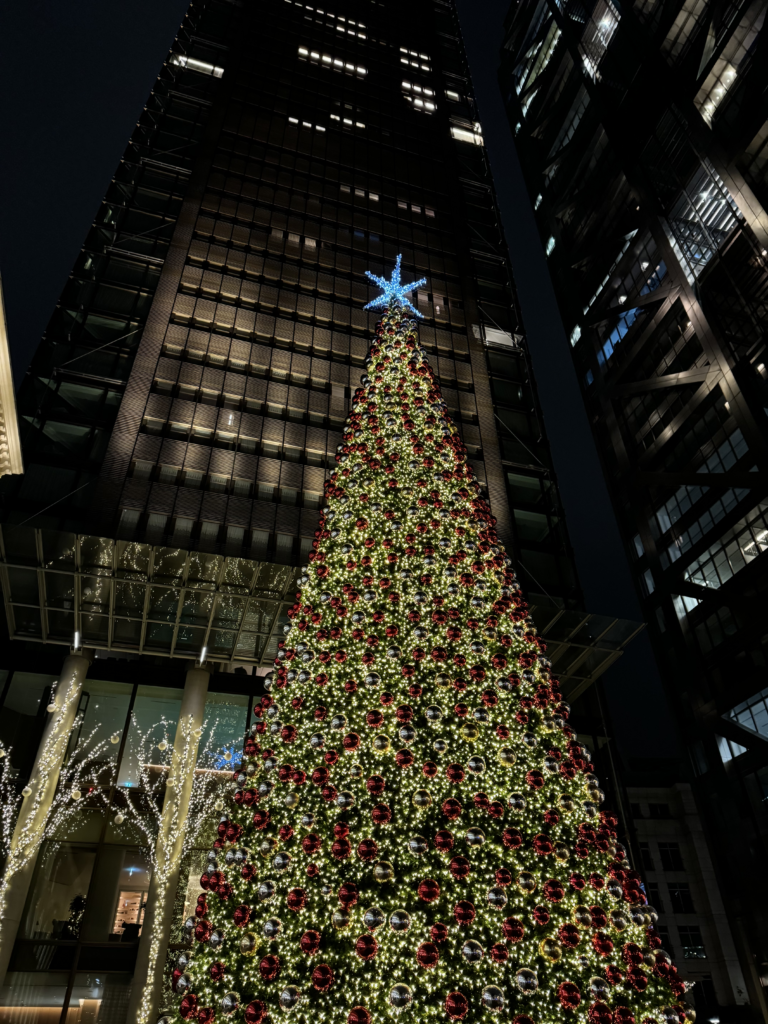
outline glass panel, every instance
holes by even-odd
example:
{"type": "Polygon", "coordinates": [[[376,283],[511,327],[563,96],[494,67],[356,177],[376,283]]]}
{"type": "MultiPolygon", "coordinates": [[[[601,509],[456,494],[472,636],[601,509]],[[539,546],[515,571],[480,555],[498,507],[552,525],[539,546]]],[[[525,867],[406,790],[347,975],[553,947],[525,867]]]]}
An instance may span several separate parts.
{"type": "Polygon", "coordinates": [[[151,869],[146,855],[137,848],[106,844],[101,850],[94,870],[87,901],[87,911],[84,917],[80,937],[83,942],[130,942],[137,941],[141,933],[151,875],[151,869]]]}
{"type": "Polygon", "coordinates": [[[210,765],[218,770],[227,770],[236,759],[235,755],[242,751],[244,737],[246,728],[249,698],[245,695],[237,695],[218,693],[209,693],[206,701],[204,726],[198,750],[198,765],[203,764],[210,765]]]}
{"type": "Polygon", "coordinates": [[[126,973],[107,973],[101,971],[88,973],[83,972],[76,975],[66,1017],[66,1024],[125,1024],[132,979],[131,975],[126,973]]]}
{"type": "Polygon", "coordinates": [[[81,696],[80,709],[82,713],[82,720],[70,742],[70,749],[77,760],[87,757],[94,744],[102,741],[111,740],[99,756],[99,762],[105,765],[116,763],[120,740],[126,727],[131,695],[133,687],[129,684],[125,684],[87,679],[81,696]]]}
{"type": "Polygon", "coordinates": [[[46,842],[41,849],[34,882],[27,904],[20,931],[22,937],[34,939],[47,939],[74,940],[78,938],[87,902],[87,896],[95,859],[96,846],[80,846],[70,843],[46,842]]]}
{"type": "Polygon", "coordinates": [[[15,672],[8,691],[0,717],[0,741],[5,749],[10,751],[11,765],[17,773],[17,782],[25,782],[29,777],[47,716],[46,707],[49,701],[50,688],[56,680],[55,676],[15,672]]]}
{"type": "Polygon", "coordinates": [[[173,743],[183,690],[139,685],[125,748],[118,776],[118,786],[132,788],[140,786],[140,763],[151,758],[151,763],[164,764],[167,757],[156,747],[164,738],[169,743],[173,743]]]}
{"type": "Polygon", "coordinates": [[[20,972],[8,972],[0,994],[0,1024],[58,1024],[66,995],[68,980],[68,973],[20,972]]]}

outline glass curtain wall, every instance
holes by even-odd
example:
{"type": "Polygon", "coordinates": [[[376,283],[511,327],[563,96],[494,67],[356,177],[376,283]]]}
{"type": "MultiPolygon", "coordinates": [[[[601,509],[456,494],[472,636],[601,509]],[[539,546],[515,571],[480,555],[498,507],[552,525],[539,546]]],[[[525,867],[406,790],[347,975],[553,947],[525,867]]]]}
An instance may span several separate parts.
{"type": "MultiPolygon", "coordinates": [[[[163,778],[169,764],[184,689],[88,679],[85,684],[59,788],[37,863],[5,985],[0,992],[0,1024],[123,1024],[152,875],[153,839],[162,808],[163,778]]],[[[19,788],[28,780],[42,732],[53,676],[18,672],[1,674],[0,741],[10,760],[12,785],[19,788]]],[[[252,694],[219,692],[228,685],[251,689],[249,677],[212,676],[195,773],[226,779],[242,745],[253,702],[252,694]]],[[[179,918],[187,902],[198,895],[199,864],[214,837],[199,835],[185,858],[178,894],[179,918]]]]}

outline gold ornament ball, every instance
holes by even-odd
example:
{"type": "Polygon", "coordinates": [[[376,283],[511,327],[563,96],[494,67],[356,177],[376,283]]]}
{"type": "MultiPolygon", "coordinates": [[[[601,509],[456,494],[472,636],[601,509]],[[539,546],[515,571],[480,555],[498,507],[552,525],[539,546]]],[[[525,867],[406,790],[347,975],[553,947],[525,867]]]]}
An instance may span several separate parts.
{"type": "Polygon", "coordinates": [[[379,883],[385,883],[390,881],[394,876],[394,867],[390,862],[384,861],[380,861],[374,866],[373,873],[374,880],[379,883]]]}
{"type": "Polygon", "coordinates": [[[499,750],[498,759],[501,764],[507,767],[510,767],[514,765],[516,761],[516,755],[513,749],[509,747],[503,747],[499,750]]]}
{"type": "Polygon", "coordinates": [[[391,748],[391,741],[389,737],[385,735],[380,735],[373,738],[372,745],[374,751],[381,753],[386,753],[391,748]]]}
{"type": "Polygon", "coordinates": [[[246,932],[241,937],[239,944],[240,952],[245,956],[250,957],[255,956],[259,945],[259,938],[252,932],[246,932]]]}
{"type": "Polygon", "coordinates": [[[418,809],[425,809],[431,806],[432,802],[432,798],[429,792],[424,789],[420,789],[415,791],[412,798],[413,805],[418,809]]]}
{"type": "Polygon", "coordinates": [[[536,890],[537,884],[535,877],[530,872],[521,872],[517,880],[517,887],[523,892],[527,894],[531,894],[536,890]]]}
{"type": "Polygon", "coordinates": [[[470,742],[474,742],[479,737],[479,727],[472,721],[468,721],[463,723],[460,729],[460,735],[463,740],[470,742]]]}
{"type": "Polygon", "coordinates": [[[562,958],[563,952],[561,944],[557,941],[551,938],[546,938],[540,943],[539,950],[542,956],[551,963],[556,963],[562,958]]]}

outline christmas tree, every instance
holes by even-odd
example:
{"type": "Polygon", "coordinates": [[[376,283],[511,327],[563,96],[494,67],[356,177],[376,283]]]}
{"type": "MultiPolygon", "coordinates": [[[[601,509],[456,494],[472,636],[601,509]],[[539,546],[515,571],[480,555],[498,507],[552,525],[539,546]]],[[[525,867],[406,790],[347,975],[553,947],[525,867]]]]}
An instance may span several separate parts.
{"type": "Polygon", "coordinates": [[[190,941],[173,975],[183,1020],[261,1023],[289,1016],[298,1023],[367,1024],[391,1019],[480,1021],[497,1012],[519,1024],[567,1021],[601,1024],[678,1024],[696,1015],[679,1000],[685,989],[653,929],[656,916],[616,837],[617,818],[600,808],[603,796],[586,750],[575,738],[564,702],[491,515],[419,340],[414,310],[400,285],[400,259],[375,303],[385,307],[326,490],[326,504],[272,675],[228,797],[194,917],[184,924],[190,941]]]}

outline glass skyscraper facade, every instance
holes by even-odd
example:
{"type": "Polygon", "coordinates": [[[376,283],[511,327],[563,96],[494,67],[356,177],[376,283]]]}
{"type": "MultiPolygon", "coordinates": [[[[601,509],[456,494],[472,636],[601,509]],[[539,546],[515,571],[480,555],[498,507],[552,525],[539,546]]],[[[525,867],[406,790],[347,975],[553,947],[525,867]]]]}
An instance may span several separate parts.
{"type": "Polygon", "coordinates": [[[194,902],[207,836],[185,852],[179,877],[162,890],[133,811],[166,823],[185,786],[164,795],[151,787],[176,770],[190,783],[208,771],[231,777],[263,675],[274,659],[301,566],[311,548],[324,489],[377,316],[362,309],[374,293],[364,272],[387,273],[401,252],[404,273],[429,279],[413,298],[424,317],[420,334],[519,574],[581,736],[595,747],[605,732],[593,683],[639,627],[584,610],[517,305],[456,14],[445,0],[388,3],[339,1],[329,10],[288,0],[192,2],[104,198],[18,396],[25,475],[2,482],[0,569],[9,638],[0,699],[0,739],[9,753],[11,784],[52,809],[32,864],[18,870],[0,937],[1,1024],[133,1024],[140,979],[161,974],[194,902]],[[106,744],[97,755],[98,783],[55,791],[38,769],[64,732],[56,757],[67,766],[88,755],[91,731],[106,744]],[[161,936],[160,961],[149,963],[149,932],[161,936]],[[183,736],[192,753],[177,770],[183,736]]]}
{"type": "Polygon", "coordinates": [[[768,123],[762,98],[766,83],[765,5],[635,0],[631,3],[525,0],[509,9],[501,54],[501,88],[584,398],[659,666],[685,742],[697,800],[709,837],[756,1019],[766,1015],[768,888],[764,867],[768,829],[768,728],[766,724],[766,633],[761,609],[768,584],[766,501],[768,377],[765,346],[765,299],[768,286],[768,123]]]}

